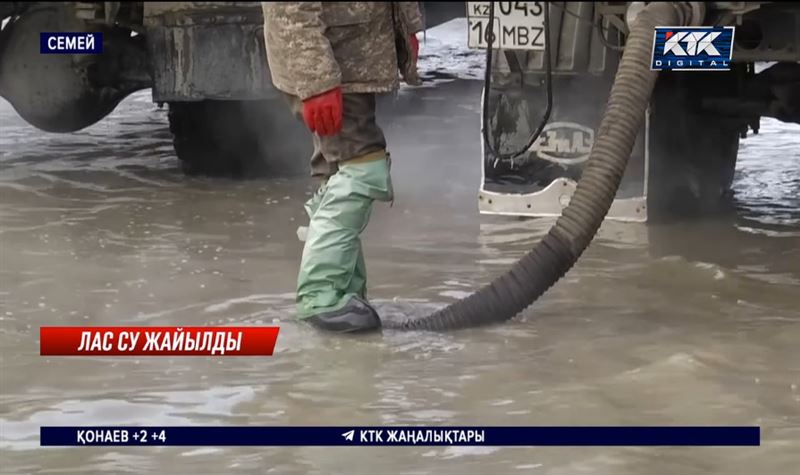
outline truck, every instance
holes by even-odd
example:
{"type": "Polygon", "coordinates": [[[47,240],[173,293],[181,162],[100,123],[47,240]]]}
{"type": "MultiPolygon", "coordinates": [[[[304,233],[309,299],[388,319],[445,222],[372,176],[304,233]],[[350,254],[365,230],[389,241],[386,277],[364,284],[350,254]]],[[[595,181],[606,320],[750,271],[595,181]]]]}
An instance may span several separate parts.
{"type": "MultiPolygon", "coordinates": [[[[284,139],[304,132],[271,85],[265,51],[261,5],[255,2],[0,2],[0,93],[27,123],[49,133],[71,133],[100,121],[131,93],[150,88],[154,102],[167,107],[175,152],[186,174],[238,177],[280,173],[310,151],[308,141],[284,139]],[[40,34],[44,32],[101,32],[103,54],[40,54],[40,34]]],[[[469,46],[487,51],[482,121],[482,180],[477,197],[481,213],[526,216],[558,216],[569,202],[586,165],[633,19],[647,4],[639,2],[421,2],[429,26],[457,17],[466,17],[464,37],[469,46]],[[489,23],[498,28],[489,37],[489,23]]],[[[679,209],[701,210],[716,204],[730,190],[740,139],[758,131],[761,116],[800,124],[800,2],[672,2],[684,9],[694,25],[732,26],[736,29],[730,67],[724,71],[661,71],[608,218],[642,222],[658,212],[679,209]]]]}

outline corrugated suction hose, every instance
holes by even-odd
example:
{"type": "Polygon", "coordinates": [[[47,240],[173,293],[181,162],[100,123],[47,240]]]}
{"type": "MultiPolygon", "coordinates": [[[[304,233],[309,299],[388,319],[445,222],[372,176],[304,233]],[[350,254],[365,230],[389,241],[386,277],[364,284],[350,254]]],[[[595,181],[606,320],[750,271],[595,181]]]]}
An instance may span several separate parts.
{"type": "Polygon", "coordinates": [[[683,20],[676,3],[649,3],[638,15],[629,34],[592,150],[576,189],[568,205],[545,237],[510,269],[474,293],[439,310],[428,316],[394,325],[388,322],[384,327],[411,330],[443,331],[477,326],[505,321],[514,317],[530,305],[565,274],[576,262],[596,234],[613,201],[644,118],[657,76],[657,72],[649,70],[655,26],[678,26],[683,20]]]}

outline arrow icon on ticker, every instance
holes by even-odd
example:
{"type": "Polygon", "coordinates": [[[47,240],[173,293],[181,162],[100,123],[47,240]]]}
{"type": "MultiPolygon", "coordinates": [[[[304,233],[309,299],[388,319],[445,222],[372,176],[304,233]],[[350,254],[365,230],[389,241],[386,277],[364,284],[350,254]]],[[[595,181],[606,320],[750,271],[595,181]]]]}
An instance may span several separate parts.
{"type": "Polygon", "coordinates": [[[347,432],[341,434],[345,439],[347,441],[352,442],[354,437],[354,430],[351,430],[347,432]]]}

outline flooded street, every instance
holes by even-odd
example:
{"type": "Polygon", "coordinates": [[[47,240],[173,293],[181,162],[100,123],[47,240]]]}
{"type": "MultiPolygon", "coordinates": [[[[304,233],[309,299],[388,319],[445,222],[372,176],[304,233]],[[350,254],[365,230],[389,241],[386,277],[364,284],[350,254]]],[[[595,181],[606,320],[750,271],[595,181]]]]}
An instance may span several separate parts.
{"type": "MultiPolygon", "coordinates": [[[[6,102],[0,102],[0,415],[3,474],[60,473],[392,473],[797,474],[800,433],[800,128],[765,119],[759,136],[749,136],[741,145],[732,212],[712,219],[654,225],[608,223],[575,268],[519,319],[500,326],[445,334],[391,332],[358,338],[326,335],[294,322],[294,284],[302,247],[295,230],[307,222],[302,205],[313,189],[306,177],[236,181],[183,177],[173,153],[165,116],[145,90],[129,98],[102,122],[73,135],[45,134],[25,125],[6,102]],[[743,448],[517,448],[484,447],[304,448],[122,447],[38,448],[40,425],[761,425],[763,446],[743,448]],[[38,355],[38,327],[57,325],[211,326],[228,324],[281,326],[274,357],[45,358],[38,355]]],[[[380,117],[391,147],[396,200],[393,207],[378,204],[364,238],[372,299],[387,318],[434,309],[466,294],[514,262],[546,232],[552,222],[477,215],[477,191],[480,177],[479,82],[458,80],[384,101],[380,117]]]]}

